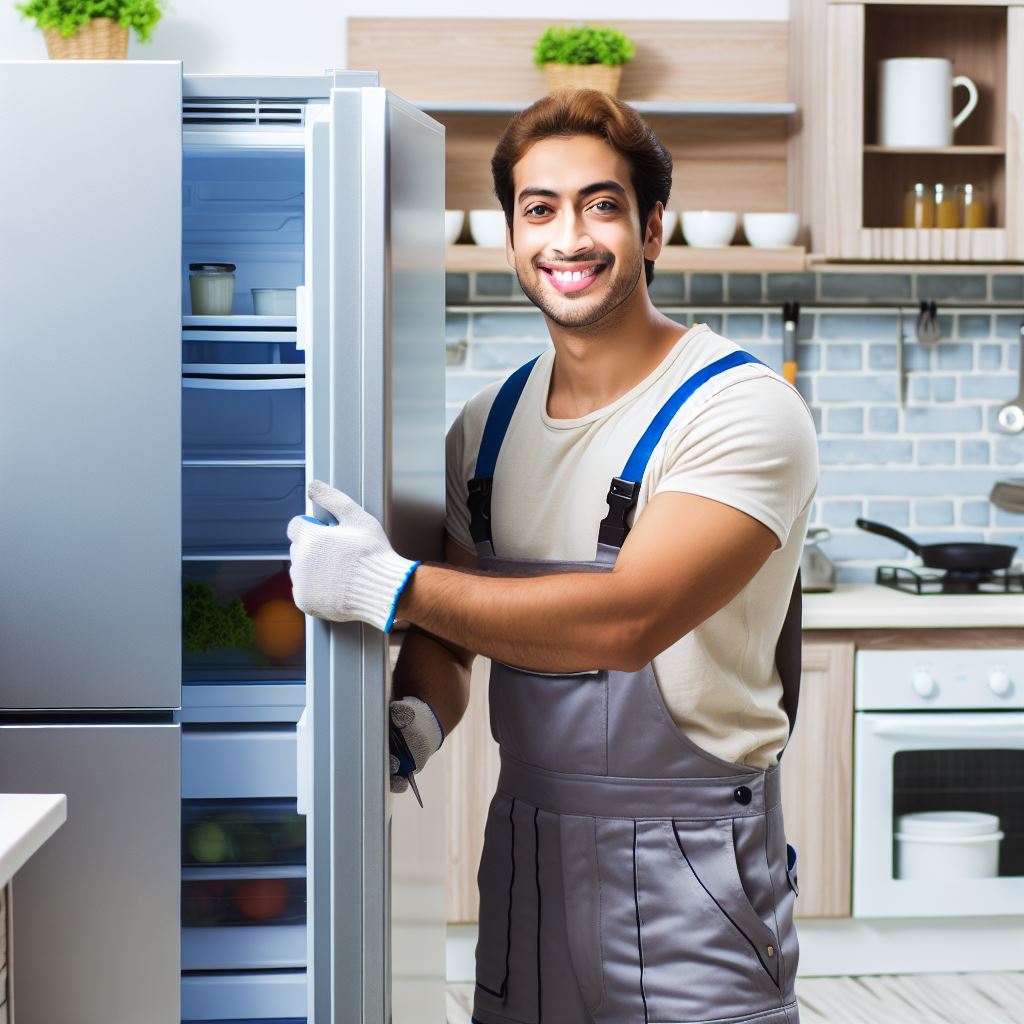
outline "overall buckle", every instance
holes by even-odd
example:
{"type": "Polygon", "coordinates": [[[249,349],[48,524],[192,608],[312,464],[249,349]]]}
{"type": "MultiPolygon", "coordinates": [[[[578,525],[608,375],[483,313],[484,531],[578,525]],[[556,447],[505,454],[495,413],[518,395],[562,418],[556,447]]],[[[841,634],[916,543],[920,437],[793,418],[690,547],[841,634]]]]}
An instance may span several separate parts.
{"type": "Polygon", "coordinates": [[[598,540],[600,544],[620,549],[629,531],[626,520],[629,513],[637,504],[641,485],[641,481],[629,481],[618,478],[613,478],[607,497],[609,509],[608,515],[601,521],[598,540]]]}
{"type": "Polygon", "coordinates": [[[468,491],[467,504],[471,515],[470,528],[471,537],[476,544],[492,542],[491,517],[491,498],[493,481],[493,477],[474,477],[468,481],[468,491]]]}

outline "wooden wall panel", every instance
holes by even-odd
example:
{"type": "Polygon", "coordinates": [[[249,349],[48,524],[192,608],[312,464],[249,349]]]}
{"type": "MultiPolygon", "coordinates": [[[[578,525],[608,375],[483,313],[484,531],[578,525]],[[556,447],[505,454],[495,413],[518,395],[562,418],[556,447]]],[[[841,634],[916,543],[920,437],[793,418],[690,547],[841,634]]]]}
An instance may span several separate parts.
{"type": "MultiPolygon", "coordinates": [[[[350,18],[347,23],[348,68],[379,71],[384,85],[415,102],[457,100],[533,101],[546,93],[542,72],[534,67],[531,51],[551,19],[350,18]]],[[[620,93],[625,99],[643,100],[779,102],[788,100],[788,27],[786,22],[646,21],[599,22],[622,30],[637,44],[636,58],[624,68],[620,93]]]]}

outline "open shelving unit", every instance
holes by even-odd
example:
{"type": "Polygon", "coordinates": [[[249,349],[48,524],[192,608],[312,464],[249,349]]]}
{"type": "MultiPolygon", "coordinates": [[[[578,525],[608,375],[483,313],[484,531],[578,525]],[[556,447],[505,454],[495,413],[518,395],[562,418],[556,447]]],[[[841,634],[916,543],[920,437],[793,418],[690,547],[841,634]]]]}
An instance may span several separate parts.
{"type": "Polygon", "coordinates": [[[951,4],[940,1],[932,3],[829,3],[826,16],[827,118],[824,249],[829,259],[965,263],[1019,260],[1024,257],[1021,202],[1022,144],[1016,127],[1024,111],[1024,87],[1019,60],[1010,58],[1024,47],[1024,8],[1013,3],[951,4]],[[914,56],[950,58],[955,73],[970,76],[980,91],[977,109],[956,131],[954,146],[894,148],[877,144],[878,62],[889,58],[914,56]],[[976,228],[906,228],[902,220],[905,190],[917,182],[954,186],[965,182],[981,187],[987,208],[987,225],[976,228]]]}

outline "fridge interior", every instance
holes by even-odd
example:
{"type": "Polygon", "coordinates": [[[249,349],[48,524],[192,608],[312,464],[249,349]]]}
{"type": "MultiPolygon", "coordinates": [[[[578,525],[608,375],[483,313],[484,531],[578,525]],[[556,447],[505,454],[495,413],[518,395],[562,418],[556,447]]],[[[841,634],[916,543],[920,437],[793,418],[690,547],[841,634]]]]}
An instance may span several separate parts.
{"type": "Polygon", "coordinates": [[[304,353],[299,349],[294,315],[256,316],[252,288],[295,288],[304,282],[305,155],[302,126],[239,131],[220,123],[208,129],[187,124],[183,156],[182,335],[182,585],[183,615],[181,907],[182,1021],[269,1021],[299,1024],[306,1019],[306,827],[295,800],[295,722],[305,702],[305,619],[292,602],[287,557],[286,522],[304,509],[306,396],[304,353]],[[198,316],[191,307],[190,263],[235,264],[231,314],[198,316]]]}

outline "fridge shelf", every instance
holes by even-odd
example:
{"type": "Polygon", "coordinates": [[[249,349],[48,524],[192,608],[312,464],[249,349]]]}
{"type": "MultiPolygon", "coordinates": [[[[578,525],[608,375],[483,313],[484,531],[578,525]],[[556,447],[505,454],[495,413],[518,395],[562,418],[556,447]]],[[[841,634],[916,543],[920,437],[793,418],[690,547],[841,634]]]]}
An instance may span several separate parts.
{"type": "Polygon", "coordinates": [[[236,458],[212,458],[208,459],[198,458],[182,459],[182,468],[303,468],[305,464],[305,459],[258,459],[236,458]]]}
{"type": "Polygon", "coordinates": [[[236,970],[304,968],[306,964],[306,924],[214,926],[215,927],[183,927],[181,933],[181,970],[236,970]]]}
{"type": "Polygon", "coordinates": [[[286,330],[295,331],[297,319],[294,315],[280,316],[245,314],[230,314],[214,316],[182,315],[183,330],[237,331],[254,329],[279,331],[286,330]]]}
{"type": "Polygon", "coordinates": [[[234,378],[285,378],[303,380],[306,375],[304,364],[300,361],[295,363],[279,362],[257,363],[192,362],[182,363],[182,378],[195,377],[208,377],[227,380],[234,378]]]}
{"type": "Polygon", "coordinates": [[[276,879],[306,879],[306,864],[266,864],[252,866],[232,865],[210,865],[183,867],[181,874],[182,881],[206,881],[226,879],[246,880],[267,878],[276,879]]]}
{"type": "Polygon", "coordinates": [[[307,981],[305,970],[272,972],[219,974],[215,973],[183,974],[181,981],[181,1019],[188,1024],[257,1024],[306,1024],[306,991],[307,981]]]}
{"type": "Polygon", "coordinates": [[[182,554],[182,562],[259,561],[280,561],[289,559],[288,549],[284,547],[278,548],[267,548],[259,549],[234,550],[218,549],[198,549],[182,554]]]}

